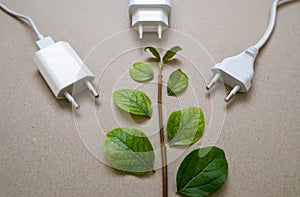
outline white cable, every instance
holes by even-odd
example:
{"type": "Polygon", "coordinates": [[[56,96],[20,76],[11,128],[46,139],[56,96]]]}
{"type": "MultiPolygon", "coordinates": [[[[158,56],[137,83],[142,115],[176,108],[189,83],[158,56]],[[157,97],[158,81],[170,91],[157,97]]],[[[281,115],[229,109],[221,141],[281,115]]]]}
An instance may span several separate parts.
{"type": "Polygon", "coordinates": [[[9,14],[14,16],[20,19],[22,19],[28,22],[31,26],[34,31],[39,39],[43,39],[44,37],[39,31],[33,20],[29,17],[25,15],[18,13],[8,8],[4,5],[1,2],[0,4],[0,8],[9,14]]]}
{"type": "Polygon", "coordinates": [[[219,79],[222,79],[223,83],[233,88],[230,93],[226,96],[225,101],[228,102],[233,98],[233,96],[239,92],[248,92],[252,85],[252,80],[254,76],[254,66],[255,60],[259,52],[260,48],[264,46],[270,37],[272,33],[275,26],[277,11],[278,6],[282,3],[290,2],[296,0],[275,0],[271,7],[271,11],[270,15],[269,24],[266,31],[261,39],[257,43],[246,50],[239,54],[225,59],[221,62],[216,64],[212,69],[214,76],[210,83],[207,85],[206,89],[209,90],[216,84],[219,79]]]}
{"type": "MultiPolygon", "coordinates": [[[[275,0],[272,5],[270,15],[269,24],[265,33],[261,39],[253,46],[258,50],[262,47],[263,47],[266,42],[267,42],[271,35],[274,29],[275,25],[277,12],[277,8],[280,4],[282,2],[287,2],[287,0],[275,0]]],[[[288,0],[291,1],[293,0],[288,0]]]]}

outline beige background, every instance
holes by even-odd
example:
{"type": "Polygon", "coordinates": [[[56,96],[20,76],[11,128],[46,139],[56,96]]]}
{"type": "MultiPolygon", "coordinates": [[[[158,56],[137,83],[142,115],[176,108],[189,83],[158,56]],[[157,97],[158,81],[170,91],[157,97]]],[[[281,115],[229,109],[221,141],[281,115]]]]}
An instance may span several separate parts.
{"type": "MultiPolygon", "coordinates": [[[[141,178],[118,174],[92,156],[82,143],[76,131],[72,111],[67,101],[57,101],[53,96],[35,68],[32,57],[37,48],[34,42],[36,38],[30,28],[1,11],[0,16],[0,57],[1,61],[0,72],[1,107],[0,130],[1,155],[0,164],[0,196],[150,196],[161,196],[161,172],[141,178]]],[[[255,80],[249,94],[239,94],[228,107],[225,123],[217,145],[225,150],[229,164],[229,174],[227,182],[214,196],[242,197],[263,196],[300,196],[300,165],[299,160],[300,138],[299,105],[300,43],[300,1],[281,6],[278,15],[277,25],[272,37],[257,59],[255,80]]],[[[171,26],[188,34],[203,44],[216,62],[239,52],[257,41],[265,30],[272,0],[227,0],[207,1],[191,0],[185,1],[173,0],[173,12],[171,18],[171,26]]],[[[25,1],[3,0],[3,3],[12,9],[31,16],[36,22],[42,33],[50,35],[56,40],[69,41],[79,54],[83,57],[100,41],[117,32],[130,28],[127,6],[129,2],[117,0],[63,1],[58,0],[44,1],[33,0],[25,1]]],[[[169,182],[170,196],[175,196],[175,176],[181,158],[170,165],[169,182]]]]}

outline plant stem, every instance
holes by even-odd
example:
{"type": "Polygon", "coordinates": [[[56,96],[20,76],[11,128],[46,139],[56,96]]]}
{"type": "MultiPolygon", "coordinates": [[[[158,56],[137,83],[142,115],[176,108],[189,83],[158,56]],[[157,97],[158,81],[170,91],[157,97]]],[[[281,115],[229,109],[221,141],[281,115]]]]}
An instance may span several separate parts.
{"type": "Polygon", "coordinates": [[[158,108],[159,118],[160,136],[161,147],[162,165],[162,169],[163,193],[163,197],[168,197],[168,181],[167,162],[166,147],[165,143],[164,130],[163,120],[162,107],[162,77],[163,79],[162,70],[163,64],[161,61],[159,64],[158,84],[158,108]]]}

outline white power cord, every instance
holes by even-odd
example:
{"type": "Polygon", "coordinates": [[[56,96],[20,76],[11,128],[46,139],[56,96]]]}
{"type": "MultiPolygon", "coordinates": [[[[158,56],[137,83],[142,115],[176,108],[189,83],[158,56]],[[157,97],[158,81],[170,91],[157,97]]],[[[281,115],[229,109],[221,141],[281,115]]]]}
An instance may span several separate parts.
{"type": "Polygon", "coordinates": [[[237,92],[247,92],[251,88],[251,84],[254,74],[254,64],[256,57],[258,54],[260,49],[263,47],[270,37],[274,29],[276,20],[277,10],[278,6],[282,3],[285,3],[291,1],[296,1],[294,0],[275,0],[272,5],[270,15],[269,24],[267,29],[265,33],[261,39],[257,43],[241,53],[235,56],[224,59],[221,63],[216,64],[212,69],[212,72],[215,74],[211,82],[207,85],[206,89],[209,90],[214,86],[219,79],[222,79],[223,83],[233,88],[231,92],[227,96],[225,99],[226,102],[230,101],[237,92]]]}
{"type": "Polygon", "coordinates": [[[271,35],[274,29],[276,20],[277,12],[277,7],[281,4],[279,3],[291,1],[293,0],[275,0],[272,5],[270,15],[269,24],[265,33],[261,39],[254,45],[254,49],[255,48],[259,50],[262,46],[263,47],[266,42],[267,42],[271,35]]]}
{"type": "Polygon", "coordinates": [[[0,2],[0,8],[9,14],[18,18],[26,21],[29,23],[39,39],[36,43],[40,49],[40,50],[36,52],[33,58],[35,62],[37,67],[53,93],[57,99],[66,99],[77,109],[81,108],[75,99],[71,96],[87,88],[92,94],[96,99],[100,96],[96,91],[91,82],[94,78],[94,76],[75,51],[67,42],[54,42],[51,37],[44,37],[39,31],[33,20],[29,17],[11,10],[5,6],[0,2]]]}
{"type": "Polygon", "coordinates": [[[31,26],[39,39],[45,38],[44,37],[39,31],[33,20],[29,17],[25,15],[18,13],[8,8],[1,3],[0,4],[0,8],[9,14],[21,19],[22,19],[28,22],[31,26]]]}

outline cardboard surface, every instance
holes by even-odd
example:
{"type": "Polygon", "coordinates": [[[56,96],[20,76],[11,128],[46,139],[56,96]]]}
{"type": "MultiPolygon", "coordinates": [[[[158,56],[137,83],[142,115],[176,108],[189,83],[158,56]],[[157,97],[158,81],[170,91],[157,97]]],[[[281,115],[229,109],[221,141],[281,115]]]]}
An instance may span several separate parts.
{"type": "MultiPolygon", "coordinates": [[[[99,142],[89,140],[95,133],[90,130],[95,121],[90,123],[86,112],[92,109],[92,115],[103,127],[104,133],[116,126],[137,124],[144,128],[150,136],[156,122],[126,118],[113,104],[110,96],[113,89],[130,86],[137,87],[139,84],[132,83],[125,73],[134,61],[143,61],[149,56],[138,49],[121,54],[111,49],[126,49],[126,44],[133,44],[129,48],[154,44],[165,47],[188,42],[188,38],[196,40],[203,48],[198,52],[193,44],[188,44],[177,62],[172,62],[177,67],[183,67],[190,77],[196,100],[205,113],[207,121],[206,132],[210,132],[211,117],[214,117],[210,97],[205,93],[206,74],[199,78],[199,73],[193,71],[192,63],[205,70],[213,65],[210,55],[216,63],[226,57],[237,54],[260,39],[266,28],[272,0],[231,0],[207,1],[191,0],[187,1],[173,0],[171,27],[182,32],[186,35],[170,30],[163,33],[162,42],[153,41],[156,35],[147,35],[144,41],[140,42],[136,31],[121,33],[124,43],[117,42],[118,35],[101,43],[110,36],[130,28],[130,20],[128,16],[128,2],[116,0],[108,1],[99,0],[83,1],[13,1],[3,0],[3,4],[14,10],[32,16],[43,35],[51,35],[54,40],[68,41],[81,57],[86,57],[87,62],[96,75],[97,87],[100,92],[100,103],[95,103],[86,91],[76,97],[83,106],[79,115],[73,113],[69,103],[65,100],[59,101],[55,99],[34,65],[32,58],[37,48],[34,42],[37,38],[28,26],[0,11],[0,57],[1,61],[0,72],[1,107],[0,130],[0,196],[138,196],[154,197],[161,196],[161,170],[143,177],[138,177],[120,174],[99,161],[102,151],[99,142]],[[201,63],[189,62],[187,57],[199,54],[201,63]],[[107,64],[109,68],[101,77],[107,64]],[[105,61],[111,60],[110,65],[105,61]],[[131,119],[139,122],[132,123],[131,119]]],[[[216,145],[224,149],[229,163],[229,173],[227,182],[214,196],[246,197],[261,196],[300,196],[300,165],[299,161],[300,139],[299,103],[300,91],[299,85],[300,45],[300,2],[296,1],[280,7],[275,31],[267,44],[261,51],[256,62],[253,86],[248,94],[238,94],[227,107],[225,122],[218,122],[222,127],[221,133],[218,137],[216,145]]],[[[169,196],[176,196],[176,172],[185,154],[173,160],[169,166],[169,196]]],[[[190,95],[189,89],[177,99],[165,97],[165,120],[170,112],[176,110],[180,104],[188,105],[184,94],[190,95]]],[[[155,89],[150,82],[145,87],[151,98],[155,99],[155,89]]],[[[153,145],[158,146],[157,131],[153,136],[153,145]]],[[[201,141],[191,148],[198,148],[205,142],[201,141]]]]}

